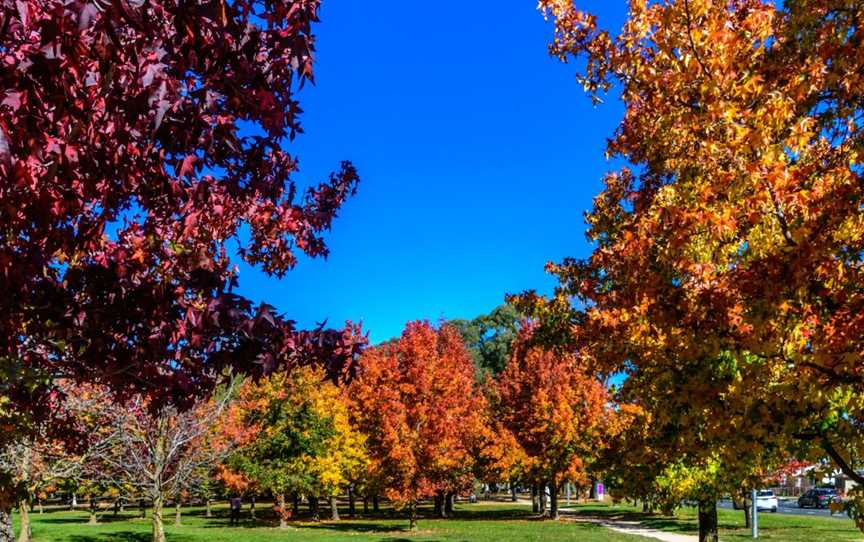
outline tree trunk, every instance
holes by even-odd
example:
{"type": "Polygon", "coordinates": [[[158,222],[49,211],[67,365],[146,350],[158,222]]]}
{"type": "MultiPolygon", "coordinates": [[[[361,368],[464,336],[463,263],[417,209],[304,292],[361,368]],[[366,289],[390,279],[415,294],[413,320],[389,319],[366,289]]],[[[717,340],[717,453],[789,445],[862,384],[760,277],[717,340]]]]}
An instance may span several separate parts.
{"type": "Polygon", "coordinates": [[[28,503],[24,498],[19,501],[19,533],[18,542],[30,542],[32,534],[32,527],[29,514],[28,503]]]}
{"type": "Polygon", "coordinates": [[[43,503],[41,499],[39,499],[37,505],[38,512],[39,514],[43,514],[44,512],[44,507],[43,503]]]}
{"type": "Polygon", "coordinates": [[[642,502],[642,513],[646,513],[645,514],[649,513],[649,505],[647,499],[643,499],[642,502]]]}
{"type": "Polygon", "coordinates": [[[349,517],[354,518],[355,516],[355,494],[352,487],[349,486],[348,490],[349,510],[349,517]]]}
{"type": "Polygon", "coordinates": [[[540,492],[539,498],[540,514],[546,515],[547,511],[547,506],[546,485],[547,484],[543,483],[539,485],[539,494],[540,492]]]}
{"type": "Polygon", "coordinates": [[[412,532],[417,530],[417,507],[416,502],[412,501],[409,508],[410,515],[409,524],[409,528],[412,532]]]}
{"type": "Polygon", "coordinates": [[[298,493],[294,493],[293,495],[292,504],[292,509],[293,515],[295,518],[299,516],[300,502],[300,497],[298,493]]]}
{"type": "Polygon", "coordinates": [[[255,495],[250,496],[250,518],[254,521],[256,518],[256,508],[255,510],[256,500],[255,495]]]}
{"type": "Polygon", "coordinates": [[[747,505],[747,499],[743,500],[744,506],[745,526],[746,529],[750,529],[752,524],[752,506],[747,505]]]}
{"type": "Polygon", "coordinates": [[[590,479],[589,500],[596,500],[597,496],[597,494],[596,479],[592,478],[590,479]]]}
{"type": "Polygon", "coordinates": [[[437,491],[434,497],[434,510],[433,515],[438,518],[442,518],[446,517],[444,510],[444,491],[437,491]]]}
{"type": "Polygon", "coordinates": [[[211,498],[210,500],[209,498],[205,500],[205,517],[207,518],[211,518],[212,516],[212,507],[211,498]]]}
{"type": "Polygon", "coordinates": [[[11,506],[4,500],[0,500],[0,542],[14,542],[15,538],[12,523],[12,513],[11,506]]]}
{"type": "Polygon", "coordinates": [[[315,496],[309,496],[308,499],[310,513],[312,517],[312,521],[320,521],[319,513],[318,498],[315,496]]]}
{"type": "Polygon", "coordinates": [[[285,511],[285,498],[284,494],[279,494],[277,499],[278,499],[279,529],[285,529],[287,526],[285,511]]]}
{"type": "Polygon", "coordinates": [[[363,500],[363,513],[364,515],[368,515],[369,511],[369,505],[368,507],[369,501],[368,496],[364,495],[363,500]]]}
{"type": "Polygon", "coordinates": [[[511,502],[517,502],[518,498],[517,497],[517,489],[515,483],[511,482],[510,486],[511,494],[511,502]]]}
{"type": "Polygon", "coordinates": [[[456,494],[451,492],[445,494],[444,508],[444,513],[445,517],[451,517],[453,514],[453,510],[456,494]]]}
{"type": "Polygon", "coordinates": [[[716,500],[700,500],[698,507],[699,535],[699,542],[718,542],[718,524],[716,500]]]}
{"type": "Polygon", "coordinates": [[[179,496],[175,498],[175,513],[174,526],[182,526],[181,508],[182,504],[182,500],[179,496]]]}
{"type": "Polygon", "coordinates": [[[532,513],[536,514],[540,513],[540,504],[539,497],[538,484],[534,483],[531,487],[532,507],[532,513]]]}
{"type": "Polygon", "coordinates": [[[337,497],[335,496],[330,496],[329,501],[330,501],[331,515],[331,521],[339,521],[340,519],[338,508],[337,497]]]}
{"type": "Polygon", "coordinates": [[[379,510],[379,498],[376,494],[373,497],[373,512],[378,514],[379,510]]]}
{"type": "Polygon", "coordinates": [[[549,483],[550,493],[550,510],[549,517],[553,520],[558,520],[560,516],[559,517],[558,504],[558,487],[557,482],[553,481],[549,483]]]}
{"type": "Polygon", "coordinates": [[[152,531],[151,542],[166,542],[163,520],[163,499],[161,494],[154,497],[152,505],[151,519],[152,531]]]}
{"type": "Polygon", "coordinates": [[[97,501],[92,497],[90,501],[89,514],[89,519],[88,524],[93,525],[98,524],[98,519],[97,515],[98,507],[97,501]]]}

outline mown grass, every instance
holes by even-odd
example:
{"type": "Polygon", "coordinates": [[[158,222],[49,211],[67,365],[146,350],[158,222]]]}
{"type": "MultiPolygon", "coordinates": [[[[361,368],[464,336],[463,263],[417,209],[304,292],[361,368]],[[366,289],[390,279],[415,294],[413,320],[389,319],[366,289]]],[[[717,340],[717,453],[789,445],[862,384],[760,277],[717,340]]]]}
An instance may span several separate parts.
{"type": "MultiPolygon", "coordinates": [[[[169,542],[262,542],[266,541],[355,542],[464,542],[538,541],[561,542],[644,542],[644,538],[610,532],[601,526],[571,522],[555,522],[533,519],[525,506],[506,504],[466,504],[457,507],[456,517],[444,520],[420,518],[418,532],[409,532],[406,516],[388,511],[366,518],[345,518],[338,522],[323,521],[319,523],[304,521],[294,523],[290,529],[280,531],[272,517],[263,517],[254,522],[246,517],[240,527],[229,527],[226,509],[218,508],[214,518],[205,518],[201,509],[184,510],[183,526],[174,527],[172,510],[166,510],[166,529],[169,542]]],[[[98,525],[87,525],[87,511],[33,513],[33,528],[34,542],[147,542],[150,538],[150,519],[138,519],[132,511],[114,518],[110,512],[102,516],[98,525]]],[[[425,508],[420,511],[428,515],[430,510],[425,508]]]]}
{"type": "MultiPolygon", "coordinates": [[[[854,525],[850,519],[803,516],[787,514],[759,513],[759,539],[768,541],[799,542],[837,542],[864,541],[864,535],[854,525]]],[[[613,520],[637,521],[648,527],[660,530],[680,533],[698,535],[697,512],[695,508],[683,508],[678,510],[674,516],[648,515],[631,506],[622,505],[618,506],[590,505],[585,504],[568,507],[575,515],[613,520]]],[[[730,542],[752,540],[750,529],[745,528],[743,511],[719,509],[718,514],[721,541],[730,542]]]]}
{"type": "MultiPolygon", "coordinates": [[[[697,534],[698,528],[695,508],[682,508],[672,517],[643,514],[634,507],[581,504],[566,508],[565,521],[555,522],[534,519],[527,506],[507,503],[459,504],[455,518],[443,520],[429,518],[431,510],[422,507],[418,532],[409,532],[407,517],[390,509],[363,517],[349,518],[343,508],[343,520],[338,522],[324,521],[316,523],[304,518],[281,531],[266,506],[259,506],[259,518],[253,522],[246,511],[240,527],[229,527],[226,508],[217,506],[214,518],[206,518],[201,508],[184,509],[183,526],[173,526],[173,509],[165,509],[168,542],[262,542],[266,541],[355,542],[497,542],[514,541],[645,542],[645,538],[612,532],[596,524],[566,520],[575,517],[638,521],[647,527],[685,534],[697,534]]],[[[147,542],[150,538],[150,518],[140,519],[133,510],[115,517],[110,511],[101,515],[99,525],[87,525],[87,511],[61,511],[32,514],[34,542],[147,542]]],[[[778,542],[841,542],[864,541],[864,537],[849,520],[840,519],[763,513],[760,517],[760,539],[778,542]]],[[[728,542],[751,540],[749,530],[744,527],[743,512],[720,509],[718,513],[721,541],[728,542]]]]}

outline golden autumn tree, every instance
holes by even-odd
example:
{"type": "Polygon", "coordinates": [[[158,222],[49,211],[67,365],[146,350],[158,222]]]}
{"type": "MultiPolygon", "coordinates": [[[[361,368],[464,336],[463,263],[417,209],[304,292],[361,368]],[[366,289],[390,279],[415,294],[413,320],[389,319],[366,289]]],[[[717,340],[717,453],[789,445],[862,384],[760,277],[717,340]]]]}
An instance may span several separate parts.
{"type": "Polygon", "coordinates": [[[349,425],[348,407],[341,389],[326,377],[323,369],[308,367],[274,374],[257,382],[250,381],[244,384],[238,400],[227,417],[226,431],[228,435],[244,434],[237,450],[227,461],[220,476],[235,488],[253,486],[273,494],[276,499],[281,527],[285,527],[287,518],[285,503],[286,494],[306,496],[316,517],[319,496],[330,499],[332,519],[339,519],[335,498],[366,467],[365,437],[349,425]]]}
{"type": "MultiPolygon", "coordinates": [[[[864,59],[860,54],[864,5],[846,0],[796,0],[780,3],[757,0],[632,0],[628,17],[617,37],[599,28],[593,15],[579,11],[571,0],[541,0],[541,9],[556,21],[552,55],[580,62],[579,80],[593,99],[614,88],[626,107],[625,116],[608,147],[608,154],[634,166],[610,174],[588,217],[589,237],[597,246],[587,261],[567,260],[550,268],[562,281],[554,300],[526,299],[537,312],[555,312],[575,296],[583,300],[587,312],[570,318],[577,323],[569,340],[590,348],[608,367],[646,376],[633,390],[637,395],[649,394],[657,380],[698,365],[692,413],[703,418],[719,416],[711,441],[721,441],[723,433],[748,434],[727,449],[727,457],[763,446],[812,446],[857,482],[864,480],[851,466],[846,450],[864,451],[864,366],[860,362],[864,324],[864,293],[862,277],[864,238],[864,186],[861,167],[864,59]],[[730,378],[719,388],[708,376],[725,371],[730,378]]],[[[705,532],[699,538],[716,541],[716,532],[705,532]]]]}
{"type": "Polygon", "coordinates": [[[419,500],[450,492],[464,491],[473,483],[474,451],[483,435],[486,402],[479,389],[472,360],[457,329],[447,325],[437,329],[427,322],[413,322],[408,324],[399,340],[366,350],[360,359],[357,377],[349,388],[355,423],[367,436],[372,468],[387,497],[399,508],[409,507],[411,528],[416,529],[416,507],[419,500]]]}
{"type": "Polygon", "coordinates": [[[549,514],[552,519],[558,519],[558,491],[564,481],[572,481],[583,485],[588,482],[588,468],[603,446],[611,414],[608,394],[604,385],[587,370],[581,356],[555,351],[531,344],[530,332],[523,331],[513,348],[510,360],[498,379],[494,406],[498,421],[513,435],[523,452],[523,478],[541,487],[548,486],[551,500],[549,514]]]}

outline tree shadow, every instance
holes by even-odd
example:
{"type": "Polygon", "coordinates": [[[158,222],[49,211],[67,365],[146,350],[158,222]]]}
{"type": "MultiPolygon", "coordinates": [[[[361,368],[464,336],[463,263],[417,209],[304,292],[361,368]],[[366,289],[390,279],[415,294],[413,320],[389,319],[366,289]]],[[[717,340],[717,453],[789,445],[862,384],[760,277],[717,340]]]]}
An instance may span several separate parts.
{"type": "MultiPolygon", "coordinates": [[[[65,516],[43,517],[38,517],[33,521],[37,524],[73,524],[88,525],[88,516],[79,516],[67,515],[65,516]]],[[[97,525],[107,524],[131,521],[141,518],[137,516],[128,516],[119,515],[117,516],[106,516],[99,518],[97,525]]],[[[145,520],[149,522],[149,516],[145,520]]]]}
{"type": "MultiPolygon", "coordinates": [[[[144,533],[140,532],[124,531],[110,533],[87,535],[72,535],[65,539],[69,542],[149,542],[152,535],[148,532],[144,533]]],[[[170,539],[174,542],[191,542],[193,539],[189,537],[172,533],[170,539]]]]}

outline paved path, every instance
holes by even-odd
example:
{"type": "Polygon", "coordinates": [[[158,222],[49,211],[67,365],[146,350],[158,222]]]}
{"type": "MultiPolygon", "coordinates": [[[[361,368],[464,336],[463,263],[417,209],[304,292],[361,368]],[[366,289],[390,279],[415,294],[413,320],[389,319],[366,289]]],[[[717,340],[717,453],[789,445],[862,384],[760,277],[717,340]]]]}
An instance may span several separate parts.
{"type": "Polygon", "coordinates": [[[629,534],[666,542],[698,542],[698,536],[667,532],[647,527],[636,521],[614,520],[595,518],[582,515],[576,516],[563,509],[561,515],[571,516],[573,521],[594,523],[613,531],[629,534]]]}

